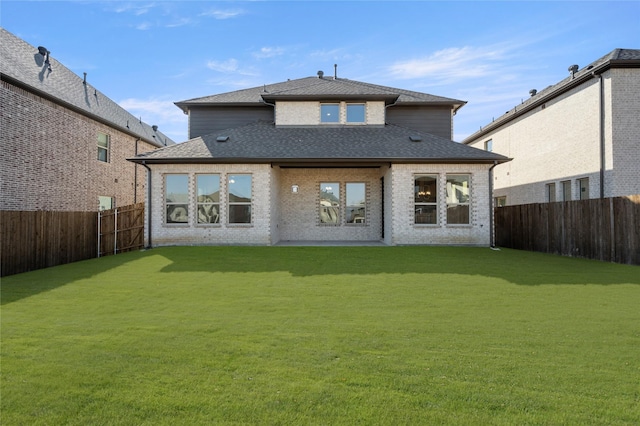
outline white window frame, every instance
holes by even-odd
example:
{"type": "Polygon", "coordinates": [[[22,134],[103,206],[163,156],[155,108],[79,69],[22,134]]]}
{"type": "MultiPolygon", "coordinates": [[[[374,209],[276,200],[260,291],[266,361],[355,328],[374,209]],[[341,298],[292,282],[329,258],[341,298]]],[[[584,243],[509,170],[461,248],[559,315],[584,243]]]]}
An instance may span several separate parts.
{"type": "MultiPolygon", "coordinates": [[[[472,191],[472,175],[469,173],[451,173],[446,175],[446,199],[445,197],[447,215],[446,219],[447,221],[447,225],[460,226],[472,225],[472,213],[471,209],[472,191]],[[466,201],[459,201],[455,195],[454,191],[458,190],[458,188],[453,188],[449,178],[458,177],[462,177],[466,177],[467,186],[466,190],[467,194],[462,194],[466,197],[466,201]],[[466,206],[468,213],[467,215],[469,221],[465,222],[451,223],[449,216],[449,207],[458,207],[460,206],[466,206]]],[[[459,192],[463,192],[461,189],[459,192]]]]}
{"type": "MultiPolygon", "coordinates": [[[[414,225],[421,226],[437,226],[440,222],[439,204],[440,196],[439,190],[440,186],[440,176],[436,174],[430,174],[416,174],[413,176],[414,194],[414,212],[413,219],[414,225]],[[416,198],[421,196],[421,191],[419,186],[415,186],[418,179],[424,177],[435,179],[435,186],[434,191],[435,201],[416,201],[416,198]],[[418,222],[417,219],[418,212],[422,213],[422,208],[428,208],[429,211],[434,211],[435,215],[434,220],[430,222],[418,222]]],[[[425,192],[424,196],[430,196],[433,194],[426,194],[425,192]]]]}

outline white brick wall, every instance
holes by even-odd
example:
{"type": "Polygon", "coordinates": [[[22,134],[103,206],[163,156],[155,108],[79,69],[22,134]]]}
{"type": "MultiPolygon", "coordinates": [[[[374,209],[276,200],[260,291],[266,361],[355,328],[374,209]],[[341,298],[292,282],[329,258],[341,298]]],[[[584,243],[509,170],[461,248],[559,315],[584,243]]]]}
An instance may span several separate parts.
{"type": "MultiPolygon", "coordinates": [[[[594,78],[535,109],[474,141],[469,145],[482,149],[486,140],[492,140],[494,152],[511,157],[513,161],[495,167],[494,196],[506,196],[508,205],[543,202],[547,202],[546,183],[556,183],[556,200],[562,200],[561,181],[571,180],[572,199],[579,199],[578,179],[589,178],[589,198],[598,198],[600,194],[600,87],[598,79],[594,78]]],[[[613,69],[604,73],[605,111],[604,135],[605,139],[605,197],[640,194],[640,119],[640,69],[613,69]]]]}

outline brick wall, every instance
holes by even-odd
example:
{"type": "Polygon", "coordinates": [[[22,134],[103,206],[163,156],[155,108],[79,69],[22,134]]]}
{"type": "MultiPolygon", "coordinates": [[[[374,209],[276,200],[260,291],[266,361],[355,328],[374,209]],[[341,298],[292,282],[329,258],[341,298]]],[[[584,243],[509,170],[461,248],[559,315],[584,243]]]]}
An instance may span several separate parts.
{"type": "Polygon", "coordinates": [[[640,69],[612,69],[611,95],[612,101],[611,109],[612,125],[611,134],[613,149],[611,156],[614,176],[611,189],[608,196],[615,197],[620,196],[640,194],[640,69]]]}
{"type": "Polygon", "coordinates": [[[392,245],[465,245],[488,246],[490,242],[490,206],[488,172],[490,165],[457,165],[453,164],[435,165],[395,164],[390,169],[384,182],[388,184],[385,190],[385,198],[391,198],[391,211],[390,224],[385,233],[385,243],[392,245]],[[470,225],[450,225],[446,223],[446,174],[471,174],[470,225]],[[414,178],[415,174],[429,174],[438,176],[438,213],[439,219],[437,225],[415,225],[414,220],[414,178]]]}
{"type": "MultiPolygon", "coordinates": [[[[94,211],[98,210],[98,196],[114,197],[116,205],[125,205],[144,200],[145,188],[145,169],[125,160],[135,155],[136,138],[104,125],[3,81],[0,87],[0,127],[1,131],[0,168],[0,210],[94,211]],[[106,163],[97,160],[97,137],[98,131],[110,135],[110,162],[106,163]]],[[[140,153],[155,149],[150,143],[138,142],[138,149],[140,153]]]]}

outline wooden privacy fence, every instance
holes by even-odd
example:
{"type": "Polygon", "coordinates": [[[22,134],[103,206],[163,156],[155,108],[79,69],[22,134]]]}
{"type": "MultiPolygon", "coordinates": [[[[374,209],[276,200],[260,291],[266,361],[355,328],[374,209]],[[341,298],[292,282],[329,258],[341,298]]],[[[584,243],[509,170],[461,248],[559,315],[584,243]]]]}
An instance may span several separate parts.
{"type": "Polygon", "coordinates": [[[140,203],[108,210],[101,211],[98,215],[98,257],[111,254],[115,254],[143,248],[144,244],[144,203],[140,203]]]}
{"type": "Polygon", "coordinates": [[[619,263],[640,265],[640,195],[633,196],[563,202],[531,204],[501,207],[495,208],[495,229],[496,245],[503,247],[594,259],[619,263]]]}
{"type": "Polygon", "coordinates": [[[92,258],[99,256],[134,250],[144,247],[144,204],[141,203],[101,212],[16,211],[0,211],[0,277],[92,258]]]}

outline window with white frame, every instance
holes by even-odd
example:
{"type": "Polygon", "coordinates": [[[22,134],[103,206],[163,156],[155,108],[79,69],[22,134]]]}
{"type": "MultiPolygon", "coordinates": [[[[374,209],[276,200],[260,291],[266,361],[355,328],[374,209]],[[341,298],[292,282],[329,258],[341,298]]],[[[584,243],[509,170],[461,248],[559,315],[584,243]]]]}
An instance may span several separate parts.
{"type": "Polygon", "coordinates": [[[556,187],[555,183],[550,183],[546,184],[546,198],[548,202],[555,202],[556,200],[556,187]]]}
{"type": "Polygon", "coordinates": [[[438,224],[438,177],[435,175],[419,175],[414,177],[414,223],[417,224],[433,225],[438,224]]]}
{"type": "Polygon", "coordinates": [[[220,174],[198,174],[196,177],[196,184],[197,196],[196,201],[197,223],[202,224],[217,224],[220,220],[220,174]]]}
{"type": "Polygon", "coordinates": [[[493,148],[492,147],[492,141],[491,139],[484,142],[484,147],[485,151],[487,151],[492,152],[493,148]]]}
{"type": "Polygon", "coordinates": [[[97,157],[98,161],[105,162],[109,162],[110,144],[110,137],[106,134],[98,131],[97,138],[97,149],[98,147],[97,157]]]}
{"type": "Polygon", "coordinates": [[[589,179],[587,178],[582,178],[577,180],[578,183],[579,197],[580,200],[589,199],[589,179]]]}
{"type": "Polygon", "coordinates": [[[189,176],[186,174],[169,174],[165,176],[165,213],[166,211],[165,223],[170,224],[188,224],[189,220],[189,176]]]}
{"type": "Polygon", "coordinates": [[[366,187],[365,183],[346,183],[346,204],[345,209],[346,219],[346,223],[351,224],[364,224],[366,220],[366,187]]]}
{"type": "Polygon", "coordinates": [[[99,211],[108,210],[114,208],[114,198],[109,196],[100,196],[98,197],[99,211]]]}
{"type": "Polygon", "coordinates": [[[567,181],[563,181],[561,182],[562,190],[562,201],[569,201],[572,199],[571,190],[571,182],[572,181],[568,180],[567,181]]]}
{"type": "Polygon", "coordinates": [[[247,224],[252,223],[252,175],[248,174],[234,174],[228,176],[227,190],[228,194],[228,223],[233,224],[247,224]]]}
{"type": "Polygon", "coordinates": [[[470,224],[470,175],[464,174],[447,175],[446,190],[447,216],[447,224],[470,224]]]}
{"type": "Polygon", "coordinates": [[[321,114],[320,121],[322,123],[340,123],[340,105],[336,103],[332,103],[330,104],[321,104],[320,109],[321,114]]]}
{"type": "Polygon", "coordinates": [[[340,182],[320,182],[319,212],[320,224],[330,224],[335,225],[340,223],[340,182]]]}

